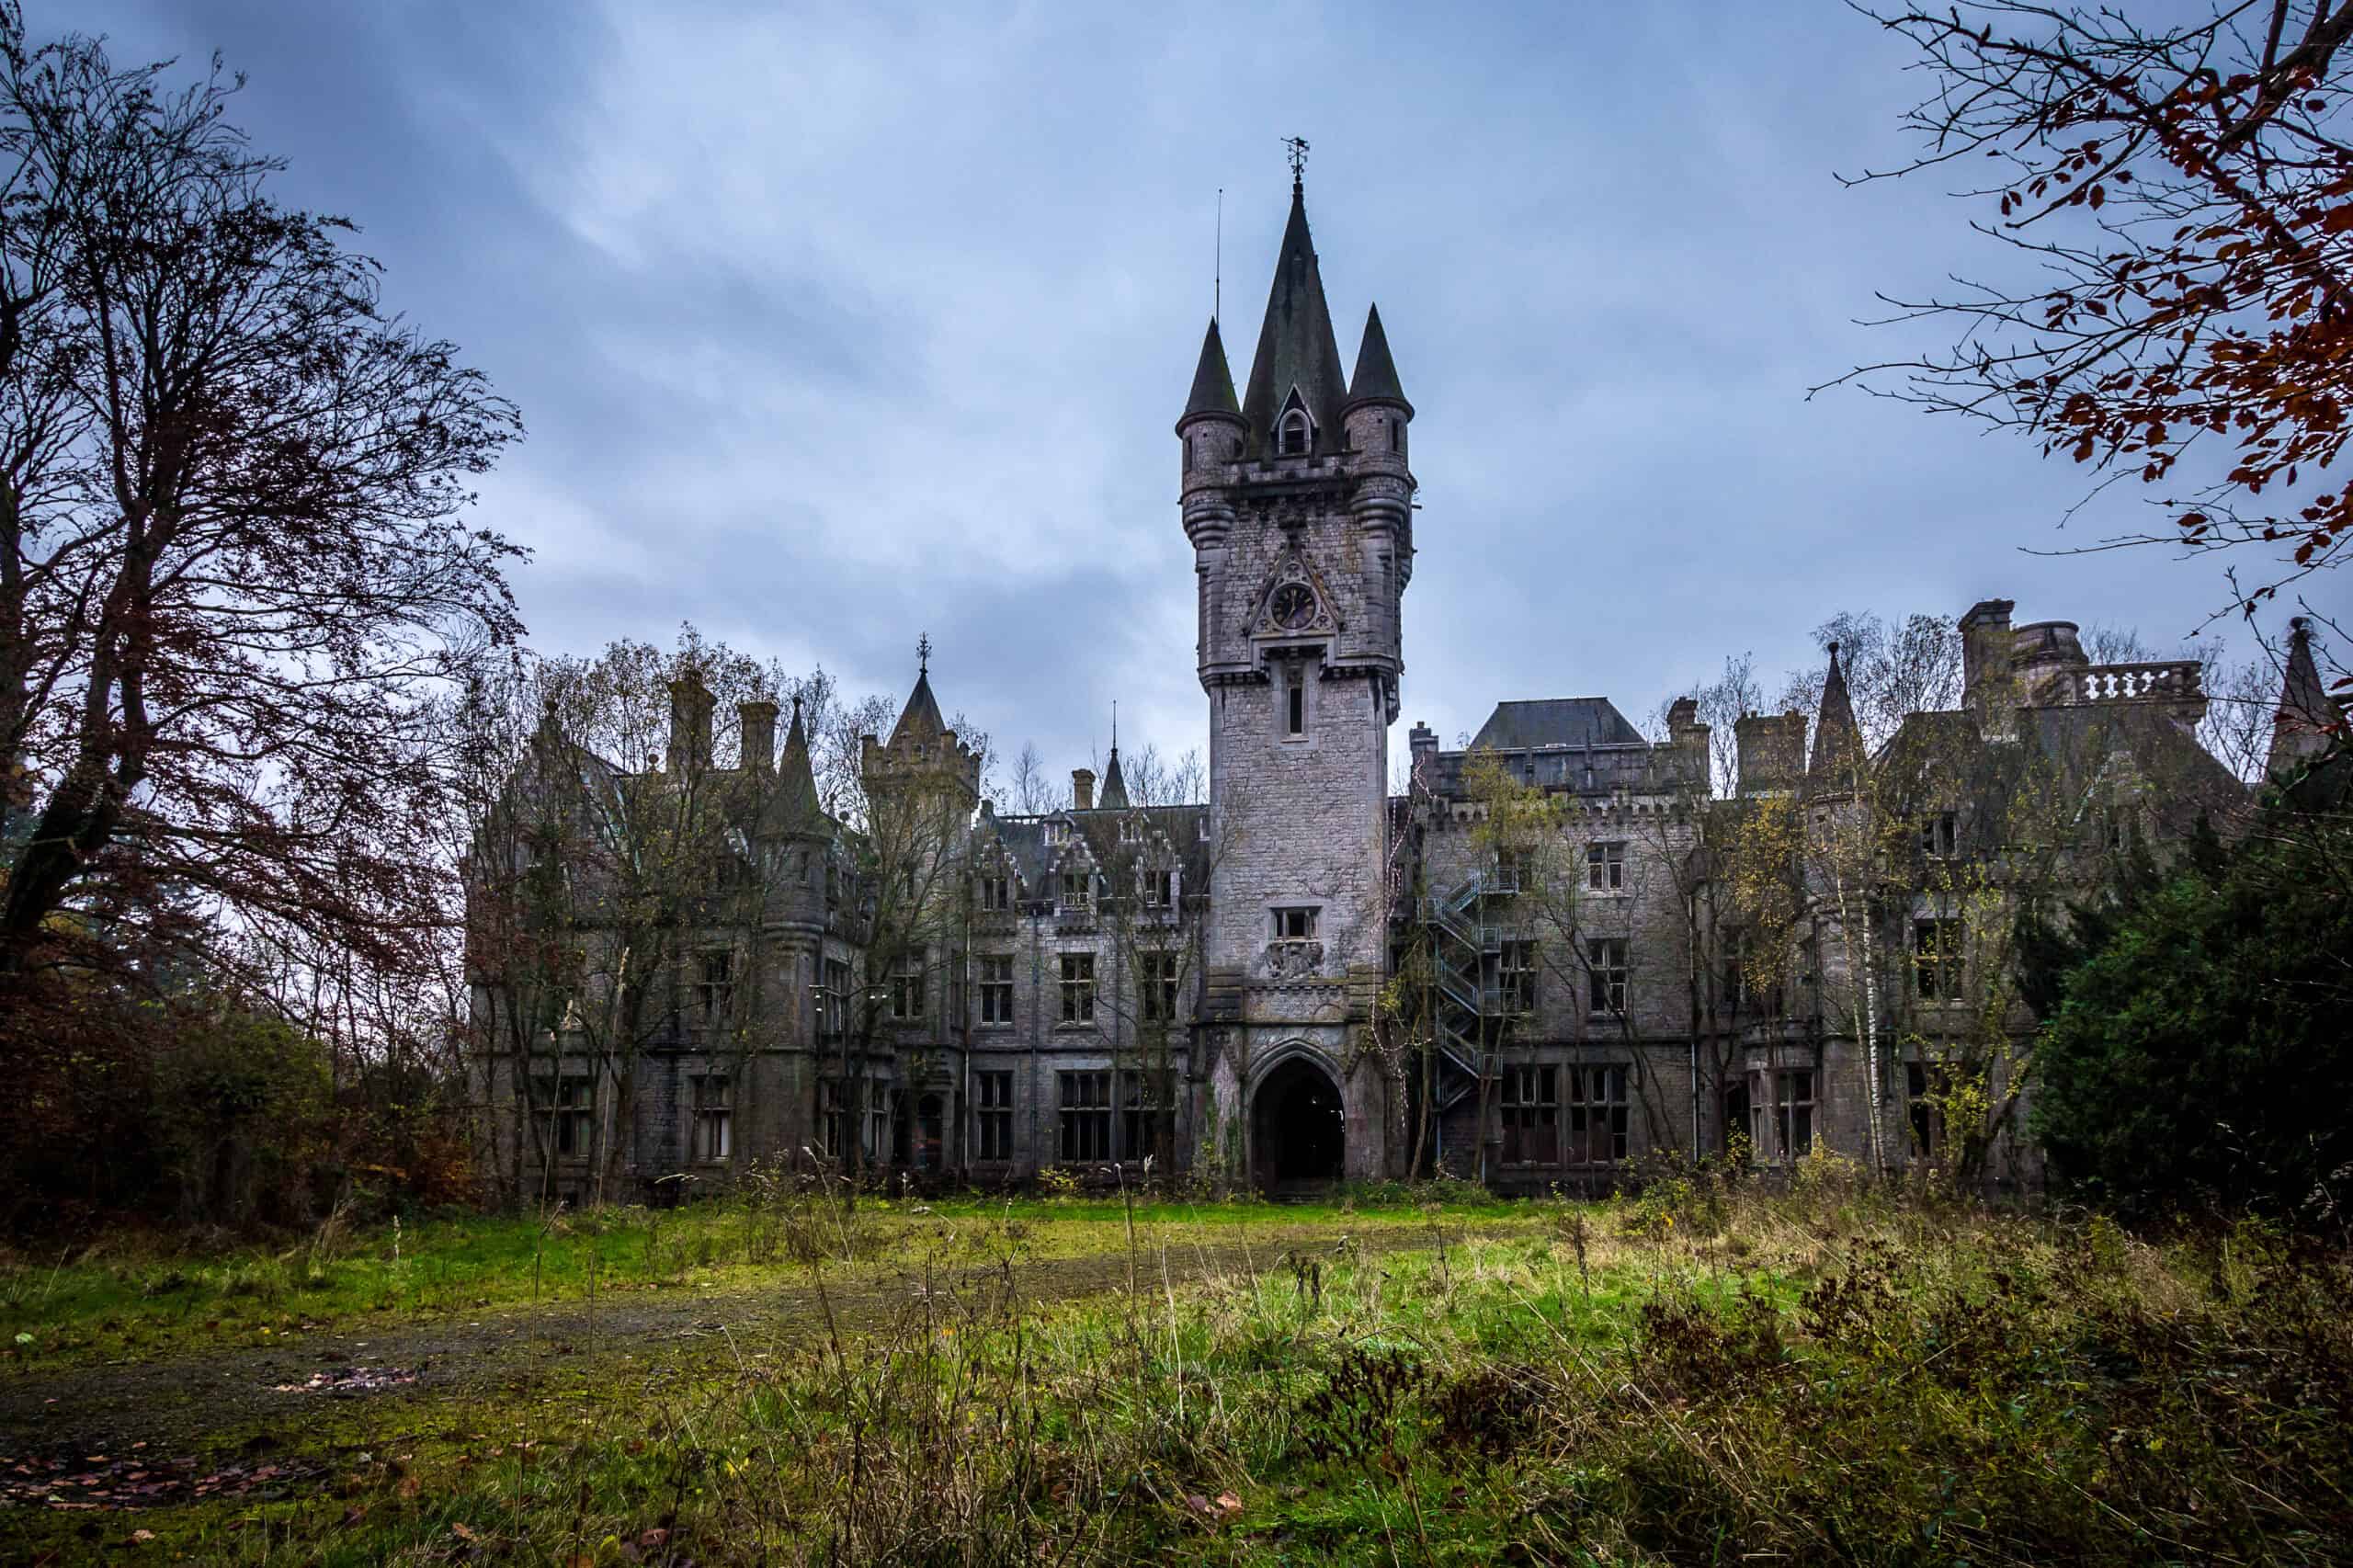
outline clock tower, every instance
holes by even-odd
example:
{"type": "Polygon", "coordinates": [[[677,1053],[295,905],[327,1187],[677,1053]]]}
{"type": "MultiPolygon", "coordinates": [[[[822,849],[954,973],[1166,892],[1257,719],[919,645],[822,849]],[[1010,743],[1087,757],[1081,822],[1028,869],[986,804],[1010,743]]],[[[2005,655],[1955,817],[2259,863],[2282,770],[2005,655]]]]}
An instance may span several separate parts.
{"type": "Polygon", "coordinates": [[[1412,407],[1404,395],[1376,308],[1368,315],[1352,380],[1344,378],[1295,166],[1290,209],[1245,397],[1237,403],[1217,322],[1211,321],[1178,434],[1182,446],[1182,522],[1195,552],[1199,606],[1197,667],[1210,704],[1211,906],[1205,931],[1202,1051],[1211,1094],[1203,1161],[1265,1188],[1388,1176],[1403,1110],[1368,1046],[1372,1006],[1388,965],[1388,730],[1399,711],[1401,596],[1411,575],[1413,479],[1406,461],[1412,407]]]}

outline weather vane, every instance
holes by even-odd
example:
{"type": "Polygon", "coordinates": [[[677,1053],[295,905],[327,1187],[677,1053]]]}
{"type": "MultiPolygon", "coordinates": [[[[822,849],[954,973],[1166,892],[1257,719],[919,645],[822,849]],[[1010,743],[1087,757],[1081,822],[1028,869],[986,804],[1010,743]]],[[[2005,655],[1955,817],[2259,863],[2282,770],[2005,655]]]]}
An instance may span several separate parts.
{"type": "Polygon", "coordinates": [[[926,631],[920,636],[918,643],[919,667],[919,674],[927,675],[927,666],[932,646],[926,631]]]}
{"type": "Polygon", "coordinates": [[[1309,143],[1305,139],[1294,136],[1281,139],[1288,151],[1288,157],[1294,177],[1295,187],[1302,181],[1303,170],[1309,150],[1309,143]]]}

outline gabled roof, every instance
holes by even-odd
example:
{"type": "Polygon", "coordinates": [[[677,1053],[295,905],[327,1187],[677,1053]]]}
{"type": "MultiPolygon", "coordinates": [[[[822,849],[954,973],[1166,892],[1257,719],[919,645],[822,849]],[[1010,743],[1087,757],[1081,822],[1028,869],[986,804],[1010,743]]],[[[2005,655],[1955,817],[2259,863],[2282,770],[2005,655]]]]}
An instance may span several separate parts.
{"type": "Polygon", "coordinates": [[[1337,418],[1347,399],[1347,388],[1306,217],[1302,185],[1295,178],[1290,216],[1284,233],[1242,412],[1248,424],[1254,444],[1262,451],[1269,449],[1271,432],[1287,397],[1295,387],[1320,429],[1320,443],[1337,442],[1337,418]]]}
{"type": "Polygon", "coordinates": [[[1589,698],[1499,702],[1472,744],[1472,749],[1515,750],[1545,747],[1567,747],[1642,744],[1643,738],[1606,698],[1589,698]]]}
{"type": "Polygon", "coordinates": [[[1370,310],[1349,390],[1348,403],[1385,401],[1403,404],[1410,417],[1412,406],[1403,392],[1396,369],[1375,304],[1370,310]]]}
{"type": "Polygon", "coordinates": [[[1178,424],[1200,415],[1241,415],[1217,320],[1213,315],[1209,323],[1188,401],[1178,424]]]}

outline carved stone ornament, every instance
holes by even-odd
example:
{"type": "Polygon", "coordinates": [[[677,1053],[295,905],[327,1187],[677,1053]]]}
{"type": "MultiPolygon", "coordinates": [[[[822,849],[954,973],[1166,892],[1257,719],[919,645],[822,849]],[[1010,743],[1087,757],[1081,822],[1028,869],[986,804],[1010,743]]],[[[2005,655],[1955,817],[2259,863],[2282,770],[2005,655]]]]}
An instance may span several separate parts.
{"type": "Polygon", "coordinates": [[[1320,973],[1324,955],[1324,944],[1320,941],[1283,940],[1269,944],[1267,955],[1268,975],[1275,981],[1297,980],[1315,977],[1320,973]]]}
{"type": "Polygon", "coordinates": [[[1296,548],[1286,549],[1255,600],[1246,631],[1252,636],[1291,637],[1334,633],[1344,626],[1333,608],[1333,598],[1314,565],[1296,548]]]}

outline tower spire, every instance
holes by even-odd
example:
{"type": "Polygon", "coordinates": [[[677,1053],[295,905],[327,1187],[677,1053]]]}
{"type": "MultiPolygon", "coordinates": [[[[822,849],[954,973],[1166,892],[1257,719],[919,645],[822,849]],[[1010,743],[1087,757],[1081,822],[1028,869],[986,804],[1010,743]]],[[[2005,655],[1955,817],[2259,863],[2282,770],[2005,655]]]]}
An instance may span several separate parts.
{"type": "Polygon", "coordinates": [[[1254,445],[1260,452],[1275,450],[1275,426],[1296,403],[1313,426],[1311,451],[1326,454],[1341,446],[1339,417],[1348,394],[1303,202],[1303,142],[1293,138],[1294,180],[1291,204],[1242,410],[1254,445]]]}
{"type": "Polygon", "coordinates": [[[1807,781],[1813,793],[1831,793],[1852,790],[1861,757],[1861,741],[1847,686],[1839,660],[1839,643],[1834,640],[1828,645],[1829,663],[1818,711],[1807,781]]]}

